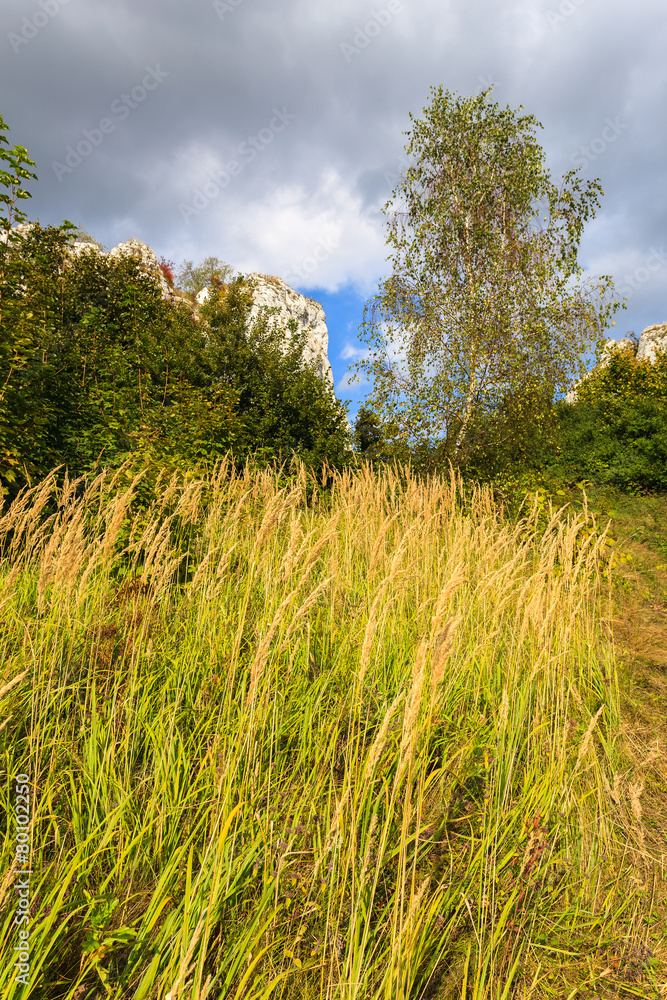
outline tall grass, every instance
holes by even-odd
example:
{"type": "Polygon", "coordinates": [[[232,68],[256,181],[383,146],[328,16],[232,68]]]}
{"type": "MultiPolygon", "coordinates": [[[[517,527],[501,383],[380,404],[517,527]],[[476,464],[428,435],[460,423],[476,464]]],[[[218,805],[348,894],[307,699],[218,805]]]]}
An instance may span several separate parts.
{"type": "MultiPolygon", "coordinates": [[[[11,882],[2,883],[0,994],[7,998],[249,998],[490,998],[566,996],[562,983],[592,983],[608,974],[595,949],[632,929],[638,902],[628,877],[632,845],[619,836],[618,811],[624,795],[615,743],[620,715],[613,652],[603,627],[608,599],[602,559],[606,539],[588,512],[541,514],[534,502],[518,523],[508,523],[486,489],[467,489],[455,475],[418,482],[407,469],[337,473],[327,495],[299,464],[290,477],[249,470],[235,479],[224,463],[202,478],[165,483],[155,504],[141,512],[132,503],[137,483],[102,473],[78,499],[74,482],[58,491],[53,477],[18,498],[0,521],[1,740],[7,774],[28,773],[32,787],[31,986],[16,984],[11,956],[16,940],[11,882]]],[[[4,845],[3,870],[12,873],[12,835],[4,845]]],[[[10,814],[15,785],[4,782],[4,806],[10,814]]],[[[641,838],[641,808],[632,803],[637,838],[641,838]]]]}

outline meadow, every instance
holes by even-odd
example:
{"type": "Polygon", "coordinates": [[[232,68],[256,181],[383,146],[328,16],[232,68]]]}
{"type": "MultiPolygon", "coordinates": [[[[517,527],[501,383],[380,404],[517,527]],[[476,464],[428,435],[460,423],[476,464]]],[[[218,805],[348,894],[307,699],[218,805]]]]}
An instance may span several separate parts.
{"type": "MultiPolygon", "coordinates": [[[[606,528],[587,507],[555,509],[534,494],[511,519],[487,487],[467,484],[454,472],[421,480],[399,467],[335,472],[327,489],[298,462],[289,471],[250,469],[235,478],[225,460],[199,477],[173,475],[147,508],[135,503],[141,479],[104,471],[82,491],[70,481],[58,489],[54,474],[21,494],[0,518],[0,741],[6,773],[30,777],[30,987],[15,981],[15,840],[4,837],[0,894],[0,995],[7,1000],[205,1000],[291,1000],[497,1000],[652,995],[645,929],[651,906],[637,873],[645,836],[641,792],[622,756],[617,660],[610,630],[613,560],[606,528]],[[608,961],[620,940],[626,957],[622,971],[608,961]]],[[[15,783],[2,784],[4,814],[13,817],[15,783]]]]}

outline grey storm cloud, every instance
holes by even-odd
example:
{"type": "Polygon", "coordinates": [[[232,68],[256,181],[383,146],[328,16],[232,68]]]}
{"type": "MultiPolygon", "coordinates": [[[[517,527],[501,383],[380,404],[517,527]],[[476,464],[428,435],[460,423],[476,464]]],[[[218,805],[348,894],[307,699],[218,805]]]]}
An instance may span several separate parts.
{"type": "MultiPolygon", "coordinates": [[[[606,196],[582,243],[581,261],[591,273],[610,274],[628,299],[628,310],[618,314],[616,335],[667,319],[667,212],[665,186],[667,96],[667,24],[663,0],[501,0],[318,0],[142,0],[4,0],[0,14],[0,110],[10,128],[9,141],[25,146],[36,163],[38,181],[27,185],[33,199],[22,206],[44,225],[69,218],[108,246],[135,235],[172,260],[218,255],[239,270],[301,276],[299,288],[320,288],[331,294],[351,288],[368,298],[388,269],[383,206],[405,164],[406,131],[428,102],[431,84],[469,96],[493,85],[492,99],[535,115],[545,128],[537,133],[554,178],[577,166],[585,179],[600,177],[606,196]],[[304,260],[317,260],[316,269],[302,268],[304,260]]],[[[343,354],[356,349],[347,329],[340,336],[332,329],[330,351],[335,373],[344,371],[343,354]]]]}

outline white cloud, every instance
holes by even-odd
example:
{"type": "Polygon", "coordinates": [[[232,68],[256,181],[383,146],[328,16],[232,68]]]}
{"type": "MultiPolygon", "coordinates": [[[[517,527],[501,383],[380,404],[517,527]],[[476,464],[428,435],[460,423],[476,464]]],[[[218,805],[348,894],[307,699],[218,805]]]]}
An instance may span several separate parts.
{"type": "Polygon", "coordinates": [[[369,349],[363,349],[356,346],[347,341],[338,356],[343,360],[351,360],[356,361],[368,356],[370,352],[369,349]]]}
{"type": "MultiPolygon", "coordinates": [[[[98,0],[93,7],[66,5],[14,52],[7,40],[0,76],[10,143],[23,144],[36,162],[39,180],[25,185],[34,197],[22,207],[44,224],[70,218],[110,247],[134,234],[174,261],[217,255],[239,269],[284,274],[306,262],[302,286],[332,291],[352,287],[368,298],[389,269],[382,206],[392,191],[391,174],[401,170],[411,113],[420,118],[432,84],[468,96],[494,81],[493,99],[538,117],[545,129],[536,131],[555,179],[571,167],[571,153],[602,134],[606,118],[621,115],[629,127],[587,164],[583,178],[600,177],[606,193],[596,222],[587,225],[581,257],[593,273],[611,273],[620,286],[667,233],[664,168],[667,157],[667,77],[665,0],[607,0],[604,10],[593,0],[573,4],[574,12],[553,28],[545,14],[561,0],[504,0],[402,0],[402,7],[347,64],[339,47],[389,4],[386,0],[359,4],[358,0],[282,0],[242,0],[221,20],[210,1],[186,6],[179,0],[144,0],[140,5],[114,0],[98,0]],[[168,74],[159,88],[123,121],[71,176],[58,183],[49,166],[66,146],[98,123],[116,97],[140,81],[146,65],[157,64],[168,74]],[[234,157],[239,145],[269,129],[276,107],[294,116],[195,217],[185,222],[178,206],[234,157]]],[[[666,272],[661,269],[636,288],[617,324],[637,329],[665,318],[666,272]]],[[[20,31],[24,18],[39,8],[20,0],[5,0],[0,10],[0,34],[20,31]]],[[[337,366],[360,316],[330,331],[330,355],[337,366]]]]}

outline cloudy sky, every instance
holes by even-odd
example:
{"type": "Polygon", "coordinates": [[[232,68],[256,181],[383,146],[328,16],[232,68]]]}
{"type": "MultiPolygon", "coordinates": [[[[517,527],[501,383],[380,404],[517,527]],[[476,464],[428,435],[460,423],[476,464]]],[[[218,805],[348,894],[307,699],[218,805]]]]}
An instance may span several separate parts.
{"type": "Polygon", "coordinates": [[[535,115],[545,128],[537,132],[555,181],[573,166],[581,166],[583,179],[599,177],[606,195],[582,242],[580,262],[592,274],[611,274],[627,306],[608,335],[618,338],[667,318],[667,13],[663,0],[413,0],[11,0],[2,0],[0,15],[0,111],[9,127],[9,143],[24,145],[35,162],[38,180],[27,185],[33,199],[20,206],[46,226],[69,218],[109,248],[134,236],[175,263],[215,255],[241,271],[275,274],[324,304],[337,396],[349,400],[352,417],[369,386],[350,385],[348,366],[363,354],[359,331],[364,305],[391,268],[385,243],[386,220],[381,210],[403,168],[410,112],[419,117],[435,85],[469,97],[493,84],[493,100],[535,115]]]}

